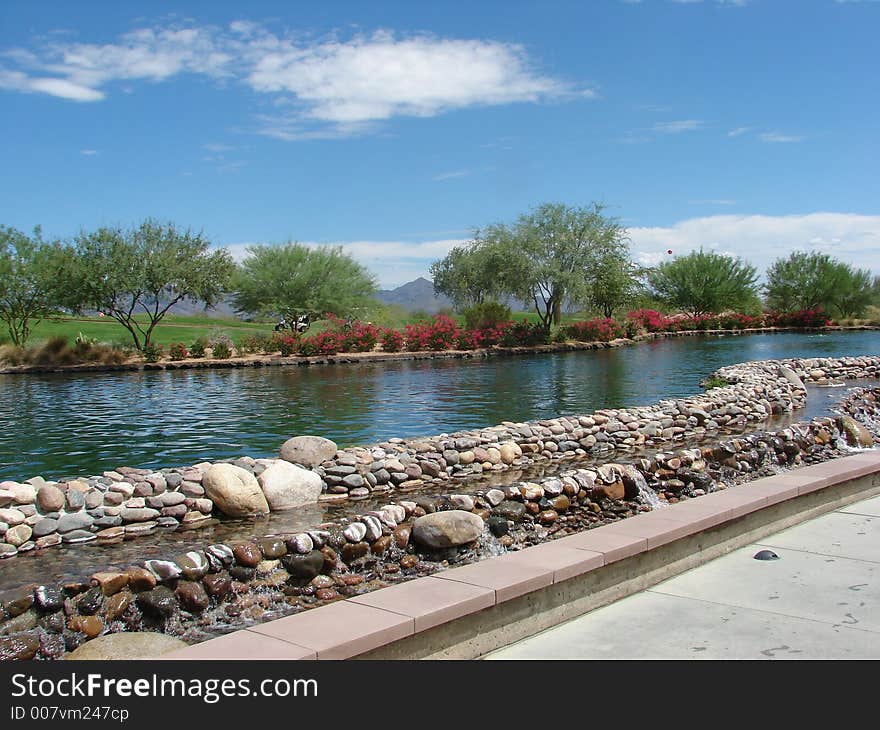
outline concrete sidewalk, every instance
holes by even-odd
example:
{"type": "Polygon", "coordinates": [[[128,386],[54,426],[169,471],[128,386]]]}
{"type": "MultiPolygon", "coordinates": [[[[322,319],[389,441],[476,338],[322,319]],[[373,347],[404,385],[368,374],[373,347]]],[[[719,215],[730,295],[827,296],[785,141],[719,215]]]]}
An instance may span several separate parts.
{"type": "Polygon", "coordinates": [[[767,658],[818,659],[880,659],[880,497],[869,498],[784,530],[600,609],[489,654],[486,659],[762,659],[767,658]],[[758,561],[753,556],[761,549],[773,550],[780,560],[758,561]]]}

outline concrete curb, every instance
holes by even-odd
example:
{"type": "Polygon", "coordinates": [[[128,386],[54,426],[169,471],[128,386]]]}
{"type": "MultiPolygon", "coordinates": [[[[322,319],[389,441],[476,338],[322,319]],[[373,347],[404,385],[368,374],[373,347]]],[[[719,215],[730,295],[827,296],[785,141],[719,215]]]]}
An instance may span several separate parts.
{"type": "Polygon", "coordinates": [[[751,482],[503,556],[452,569],[238,631],[159,657],[163,659],[215,659],[475,658],[638,591],[772,533],[857,500],[880,493],[880,452],[868,451],[751,482]]]}

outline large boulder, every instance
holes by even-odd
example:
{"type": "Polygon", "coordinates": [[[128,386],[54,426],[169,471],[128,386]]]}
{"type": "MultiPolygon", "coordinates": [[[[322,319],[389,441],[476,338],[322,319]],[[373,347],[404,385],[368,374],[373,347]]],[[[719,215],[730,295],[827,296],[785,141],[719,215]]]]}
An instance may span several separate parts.
{"type": "Polygon", "coordinates": [[[462,510],[449,510],[425,515],[416,519],[413,523],[412,534],[412,539],[425,546],[434,549],[440,549],[453,547],[469,543],[479,538],[483,531],[484,522],[478,515],[462,510]]]}
{"type": "Polygon", "coordinates": [[[314,467],[335,456],[338,448],[334,442],[325,438],[314,436],[297,436],[286,441],[281,447],[280,454],[282,460],[308,467],[314,467]]]}
{"type": "Polygon", "coordinates": [[[69,660],[125,660],[148,659],[188,647],[185,642],[177,638],[155,632],[122,632],[100,636],[83,644],[65,657],[69,660]]]}
{"type": "Polygon", "coordinates": [[[280,458],[263,471],[257,478],[259,484],[272,511],[285,510],[303,505],[317,502],[323,487],[323,481],[317,473],[304,469],[280,458]]]}
{"type": "Polygon", "coordinates": [[[222,463],[212,465],[204,474],[202,482],[206,495],[222,513],[234,517],[241,517],[269,513],[269,507],[265,495],[253,474],[243,468],[230,464],[222,463]]]}
{"type": "Polygon", "coordinates": [[[841,416],[838,421],[840,428],[843,432],[847,442],[850,446],[868,448],[873,447],[874,443],[871,433],[861,424],[850,416],[841,416]]]}

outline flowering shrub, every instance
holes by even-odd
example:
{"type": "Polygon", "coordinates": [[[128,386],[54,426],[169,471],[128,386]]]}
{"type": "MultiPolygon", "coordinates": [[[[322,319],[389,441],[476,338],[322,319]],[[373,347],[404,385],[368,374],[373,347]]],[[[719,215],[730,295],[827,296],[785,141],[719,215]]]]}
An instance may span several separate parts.
{"type": "MultiPolygon", "coordinates": [[[[236,346],[236,350],[239,355],[253,354],[266,351],[267,346],[271,338],[264,333],[259,332],[247,335],[241,338],[236,346]]],[[[276,348],[272,350],[273,353],[278,348],[276,348]]]]}
{"type": "Polygon", "coordinates": [[[627,320],[635,324],[639,328],[649,332],[659,332],[668,331],[672,321],[667,317],[658,311],[649,309],[640,309],[627,313],[627,320]]]}
{"type": "Polygon", "coordinates": [[[299,349],[300,339],[298,335],[284,334],[278,334],[277,332],[271,341],[272,352],[279,351],[283,357],[287,357],[296,354],[299,349]]]}
{"type": "Polygon", "coordinates": [[[379,341],[382,345],[382,349],[386,352],[398,352],[402,350],[405,343],[404,334],[397,330],[389,328],[385,328],[379,331],[379,341]]]}
{"type": "Polygon", "coordinates": [[[768,313],[765,317],[768,325],[780,327],[823,327],[832,324],[832,320],[819,309],[814,310],[802,310],[791,312],[782,312],[768,313]]]}
{"type": "Polygon", "coordinates": [[[169,349],[169,356],[171,360],[178,361],[187,358],[189,353],[185,345],[179,342],[170,344],[169,349]]]}
{"type": "Polygon", "coordinates": [[[627,328],[623,324],[611,318],[593,318],[595,319],[572,323],[562,329],[570,339],[586,342],[593,342],[597,341],[606,342],[625,336],[627,328]]]}
{"type": "Polygon", "coordinates": [[[307,356],[316,355],[332,355],[340,351],[338,333],[333,330],[326,330],[309,337],[303,337],[299,339],[297,349],[299,354],[307,356]]]}
{"type": "Polygon", "coordinates": [[[549,340],[549,333],[541,324],[537,323],[531,324],[526,321],[520,321],[511,324],[504,329],[501,335],[499,344],[509,347],[514,346],[532,346],[540,344],[546,344],[549,340]]]}
{"type": "Polygon", "coordinates": [[[720,329],[745,329],[756,328],[764,326],[763,317],[737,313],[728,313],[730,314],[719,315],[717,322],[720,329]]]}
{"type": "Polygon", "coordinates": [[[379,339],[379,333],[376,327],[371,323],[365,323],[358,320],[354,322],[349,326],[343,326],[337,333],[338,349],[343,352],[367,352],[373,350],[377,344],[379,339]]]}
{"type": "Polygon", "coordinates": [[[439,350],[452,349],[456,344],[459,332],[457,323],[448,316],[440,314],[431,322],[422,322],[405,326],[405,337],[406,347],[408,351],[431,350],[439,350]]]}

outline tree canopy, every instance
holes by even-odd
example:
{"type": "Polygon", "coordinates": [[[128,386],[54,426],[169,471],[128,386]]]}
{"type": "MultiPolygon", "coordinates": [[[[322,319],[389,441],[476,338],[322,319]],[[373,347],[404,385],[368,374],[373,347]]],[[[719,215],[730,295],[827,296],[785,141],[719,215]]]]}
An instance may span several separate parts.
{"type": "Polygon", "coordinates": [[[829,313],[835,311],[845,318],[862,314],[873,298],[873,278],[868,270],[856,269],[823,253],[794,252],[787,257],[775,260],[767,273],[767,282],[765,286],[766,300],[769,307],[777,311],[822,310],[829,313]]]}
{"type": "Polygon", "coordinates": [[[255,245],[247,247],[247,254],[238,268],[234,281],[234,304],[239,311],[255,314],[282,316],[291,320],[301,314],[320,316],[327,312],[339,316],[349,316],[370,305],[377,288],[374,276],[339,246],[310,247],[300,243],[289,242],[279,245],[255,245]]]}
{"type": "Polygon", "coordinates": [[[55,307],[55,293],[56,283],[54,260],[58,256],[59,244],[44,242],[40,227],[35,228],[32,237],[14,228],[0,225],[0,318],[5,322],[13,343],[18,346],[25,345],[34,326],[52,313],[55,307]]]}
{"type": "Polygon", "coordinates": [[[588,304],[593,291],[601,307],[615,307],[627,297],[630,283],[624,280],[629,269],[626,229],[615,219],[605,215],[603,206],[596,204],[579,208],[548,202],[521,216],[514,224],[497,223],[479,231],[467,246],[455,249],[445,258],[432,266],[436,290],[449,296],[459,305],[478,303],[490,296],[510,296],[532,303],[544,328],[559,323],[564,304],[588,304]],[[605,273],[618,278],[615,282],[605,281],[605,273]]]}
{"type": "Polygon", "coordinates": [[[135,228],[104,227],[90,233],[82,232],[66,251],[65,259],[57,274],[60,285],[59,302],[75,310],[96,309],[114,318],[128,330],[138,351],[148,347],[153,330],[174,304],[186,298],[203,301],[206,306],[214,305],[228,288],[235,265],[226,249],[209,249],[210,242],[199,233],[178,229],[172,224],[148,219],[135,228]]]}
{"type": "Polygon", "coordinates": [[[668,305],[687,311],[695,316],[732,309],[743,310],[757,300],[757,285],[758,275],[755,267],[741,259],[700,249],[661,264],[649,272],[648,281],[653,293],[668,305]]]}

